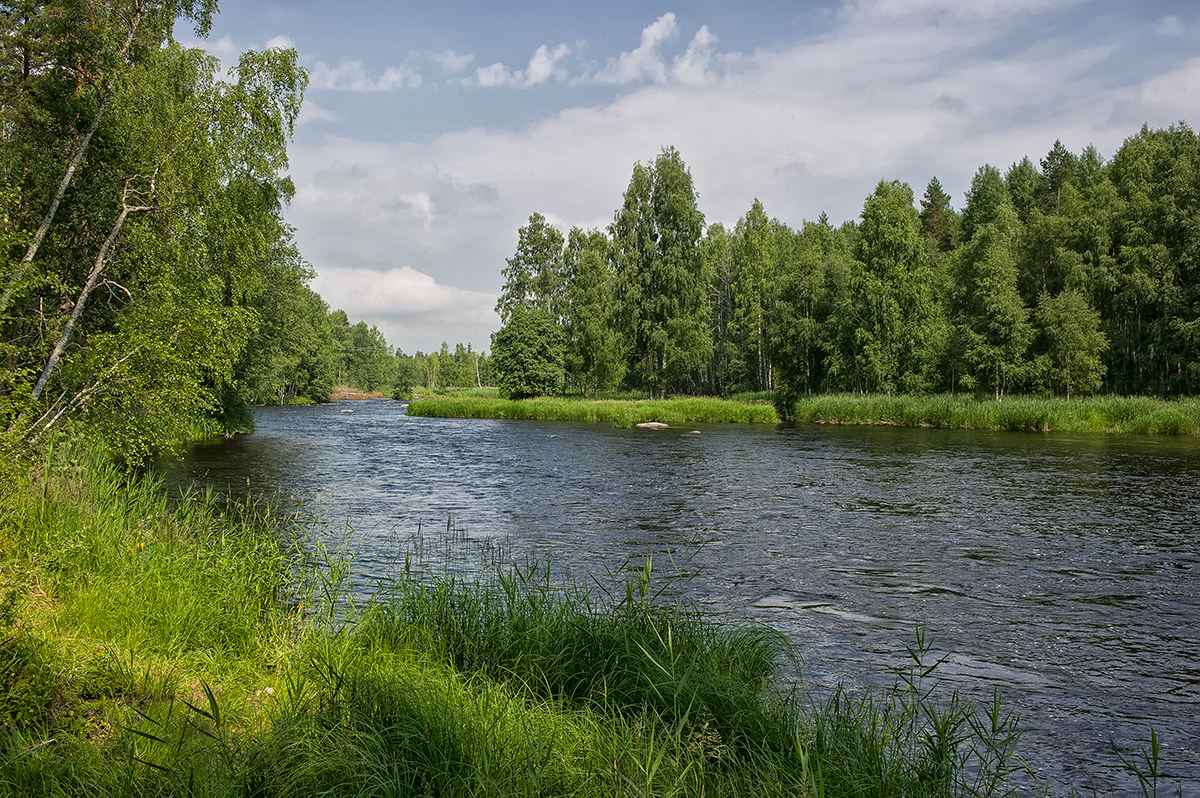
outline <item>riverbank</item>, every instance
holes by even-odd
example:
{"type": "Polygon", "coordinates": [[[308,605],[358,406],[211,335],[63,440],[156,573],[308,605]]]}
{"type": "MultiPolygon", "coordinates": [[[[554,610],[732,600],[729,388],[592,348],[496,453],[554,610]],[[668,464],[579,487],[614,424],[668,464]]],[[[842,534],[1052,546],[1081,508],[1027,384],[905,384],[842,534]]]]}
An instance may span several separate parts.
{"type": "Polygon", "coordinates": [[[921,686],[921,645],[900,689],[875,696],[842,692],[823,702],[794,689],[796,653],[780,635],[760,626],[719,624],[685,605],[656,603],[657,577],[649,565],[601,599],[538,566],[502,570],[486,584],[431,580],[410,572],[374,601],[355,607],[339,589],[339,565],[301,545],[300,530],[263,507],[226,505],[207,495],[172,503],[154,481],[127,480],[93,454],[71,452],[33,466],[3,465],[6,489],[0,497],[0,647],[4,716],[0,744],[0,795],[309,795],[410,794],[673,795],[940,794],[1003,784],[1014,763],[1015,730],[998,709],[994,721],[947,695],[945,703],[921,686]]]}
{"type": "MultiPolygon", "coordinates": [[[[1007,431],[1132,433],[1137,434],[1200,435],[1200,399],[1164,400],[1145,397],[1091,397],[1073,398],[1010,396],[998,401],[963,395],[892,396],[886,395],[833,394],[801,397],[790,410],[789,418],[797,423],[898,426],[1007,431]]],[[[409,415],[445,418],[491,418],[529,420],[603,422],[626,428],[641,423],[779,423],[775,407],[765,400],[749,401],[701,397],[660,400],[628,400],[545,397],[514,401],[486,395],[450,393],[420,396],[409,405],[409,415]]]]}
{"type": "Polygon", "coordinates": [[[422,398],[409,404],[408,415],[445,418],[489,418],[560,421],[603,422],[626,428],[642,423],[684,424],[689,423],[749,423],[770,424],[779,423],[774,407],[768,402],[749,402],[703,397],[656,400],[625,400],[542,397],[516,401],[484,396],[436,395],[422,398]]]}
{"type": "Polygon", "coordinates": [[[960,395],[898,396],[847,394],[805,396],[796,402],[791,414],[798,423],[847,424],[880,424],[900,426],[1007,431],[1134,433],[1141,434],[1200,435],[1200,400],[1188,399],[1169,401],[1143,397],[1122,397],[1100,396],[1068,399],[1018,396],[1009,396],[999,401],[960,395]]]}

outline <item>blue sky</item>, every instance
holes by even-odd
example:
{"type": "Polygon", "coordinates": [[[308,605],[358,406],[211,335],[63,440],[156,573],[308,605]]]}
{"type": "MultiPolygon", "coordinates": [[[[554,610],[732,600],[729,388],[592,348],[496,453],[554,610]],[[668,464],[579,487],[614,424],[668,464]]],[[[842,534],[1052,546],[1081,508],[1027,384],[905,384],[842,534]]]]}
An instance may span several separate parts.
{"type": "Polygon", "coordinates": [[[676,146],[691,169],[707,221],[734,224],[758,196],[769,214],[795,227],[825,211],[835,223],[855,216],[879,179],[908,180],[918,197],[935,174],[960,207],[971,176],[985,162],[1004,168],[1027,154],[1036,161],[1059,139],[1073,152],[1093,143],[1106,158],[1145,123],[1160,128],[1181,120],[1200,125],[1200,8],[1193,2],[1118,2],[1107,0],[850,0],[846,2],[533,3],[261,2],[226,0],[209,39],[197,43],[231,63],[242,49],[294,45],[312,80],[290,153],[297,194],[287,213],[304,255],[319,273],[313,285],[331,305],[379,326],[391,343],[409,353],[460,341],[486,349],[499,323],[492,310],[520,226],[536,210],[561,227],[603,227],[611,221],[636,161],[650,161],[664,146],[676,146]]]}

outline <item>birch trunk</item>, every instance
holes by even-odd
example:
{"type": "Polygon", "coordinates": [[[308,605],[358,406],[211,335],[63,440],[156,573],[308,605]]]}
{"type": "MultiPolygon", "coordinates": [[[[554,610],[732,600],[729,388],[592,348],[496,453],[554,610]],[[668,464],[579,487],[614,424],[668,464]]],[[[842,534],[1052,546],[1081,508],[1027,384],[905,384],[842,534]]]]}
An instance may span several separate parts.
{"type": "MultiPolygon", "coordinates": [[[[101,123],[113,85],[111,77],[106,83],[100,106],[87,132],[77,147],[63,179],[60,183],[49,209],[43,219],[34,238],[0,299],[0,314],[7,308],[20,280],[42,245],[68,187],[78,166],[81,162],[93,136],[101,123]]],[[[126,40],[119,53],[120,58],[125,55],[132,43],[146,6],[146,0],[139,0],[135,5],[135,12],[130,22],[130,29],[126,40]]]]}
{"type": "Polygon", "coordinates": [[[96,286],[103,271],[108,253],[118,236],[128,215],[133,212],[152,210],[152,206],[130,206],[123,201],[121,211],[109,235],[102,244],[92,269],[75,305],[72,314],[63,330],[49,359],[34,388],[31,399],[35,401],[39,399],[49,379],[57,367],[62,355],[69,343],[74,329],[90,295],[96,286]]]}

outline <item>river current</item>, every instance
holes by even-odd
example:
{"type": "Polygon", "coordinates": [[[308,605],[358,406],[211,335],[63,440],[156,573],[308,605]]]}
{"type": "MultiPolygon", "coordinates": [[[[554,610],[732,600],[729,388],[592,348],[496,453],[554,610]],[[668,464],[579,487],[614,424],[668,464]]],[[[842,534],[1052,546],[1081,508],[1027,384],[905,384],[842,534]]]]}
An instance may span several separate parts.
{"type": "Polygon", "coordinates": [[[1200,794],[1200,493],[1200,440],[1190,438],[952,431],[880,427],[703,425],[654,430],[571,423],[428,419],[407,416],[398,402],[375,401],[255,410],[256,433],[196,448],[167,475],[168,481],[274,496],[318,506],[354,556],[352,580],[363,592],[385,577],[414,544],[436,553],[447,535],[518,560],[544,556],[575,576],[609,578],[652,557],[656,570],[683,573],[678,589],[708,613],[762,621],[786,633],[800,647],[803,680],[817,688],[890,686],[920,626],[940,657],[943,684],[984,703],[997,687],[1025,730],[1019,750],[1040,778],[1059,790],[1134,792],[1138,781],[1121,767],[1112,744],[1135,758],[1155,728],[1161,745],[1160,786],[1168,794],[1200,794]]]}

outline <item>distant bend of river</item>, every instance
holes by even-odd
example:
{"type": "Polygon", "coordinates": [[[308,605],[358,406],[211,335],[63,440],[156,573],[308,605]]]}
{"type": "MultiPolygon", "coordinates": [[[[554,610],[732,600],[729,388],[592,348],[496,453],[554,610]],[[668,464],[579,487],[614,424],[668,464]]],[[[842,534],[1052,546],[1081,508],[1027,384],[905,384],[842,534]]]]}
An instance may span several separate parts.
{"type": "Polygon", "coordinates": [[[365,586],[388,571],[399,547],[420,529],[427,548],[450,518],[472,538],[505,547],[514,558],[547,555],[574,574],[604,574],[653,556],[656,569],[689,555],[686,596],[707,611],[761,620],[785,632],[800,648],[807,682],[820,686],[889,686],[919,625],[949,659],[938,669],[947,684],[985,702],[997,686],[1026,729],[1019,749],[1041,777],[1056,785],[1133,792],[1137,782],[1120,768],[1111,742],[1134,755],[1155,727],[1163,748],[1162,785],[1200,795],[1200,615],[1200,439],[1166,437],[979,432],[871,427],[688,426],[658,431],[581,423],[430,419],[407,416],[399,402],[378,400],[255,410],[257,429],[252,435],[196,448],[166,479],[320,501],[332,518],[351,520],[357,584],[365,586]]]}

